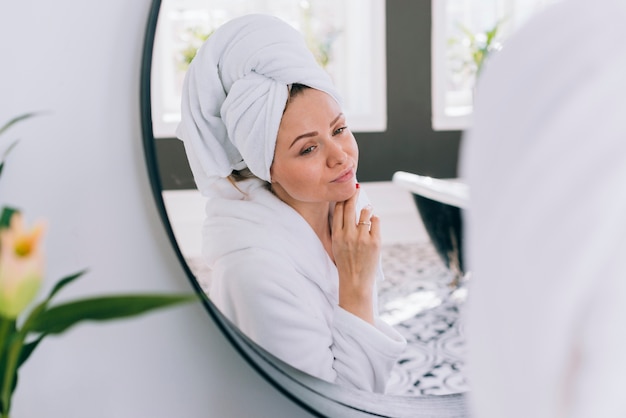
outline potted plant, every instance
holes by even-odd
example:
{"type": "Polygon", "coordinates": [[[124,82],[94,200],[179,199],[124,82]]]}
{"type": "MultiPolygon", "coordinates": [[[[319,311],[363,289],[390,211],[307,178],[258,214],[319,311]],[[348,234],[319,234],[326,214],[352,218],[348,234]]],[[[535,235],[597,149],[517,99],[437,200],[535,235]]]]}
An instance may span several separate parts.
{"type": "MultiPolygon", "coordinates": [[[[0,418],[8,418],[11,407],[11,399],[18,382],[18,373],[20,368],[47,336],[61,334],[81,321],[103,321],[127,318],[158,309],[199,300],[195,294],[140,294],[99,296],[59,303],[54,303],[54,297],[64,288],[84,275],[87,271],[80,271],[59,280],[46,297],[29,309],[36,296],[44,278],[45,268],[45,252],[42,246],[42,238],[46,228],[42,221],[28,228],[20,211],[12,207],[5,206],[0,209],[0,418]]],[[[24,114],[12,119],[0,128],[0,137],[13,125],[34,115],[24,114]]],[[[5,148],[0,161],[0,175],[3,169],[6,157],[18,142],[14,141],[5,148]]]]}

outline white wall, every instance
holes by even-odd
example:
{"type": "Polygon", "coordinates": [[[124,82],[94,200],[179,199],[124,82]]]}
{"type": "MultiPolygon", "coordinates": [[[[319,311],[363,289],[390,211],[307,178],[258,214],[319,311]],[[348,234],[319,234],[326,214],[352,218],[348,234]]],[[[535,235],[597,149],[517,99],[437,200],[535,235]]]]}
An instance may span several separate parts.
{"type": "MultiPolygon", "coordinates": [[[[21,142],[10,157],[0,182],[0,203],[21,207],[28,220],[46,219],[49,226],[45,241],[49,264],[45,291],[61,276],[88,267],[90,272],[60,296],[66,297],[132,291],[191,292],[191,288],[169,246],[154,207],[144,163],[139,118],[139,83],[141,50],[149,0],[53,1],[19,0],[0,5],[0,124],[19,113],[40,110],[48,113],[12,128],[9,137],[21,137],[21,142]]],[[[13,417],[168,417],[292,417],[309,416],[265,383],[231,348],[199,305],[177,308],[122,322],[80,325],[64,335],[45,340],[22,369],[14,401],[13,417]]]]}

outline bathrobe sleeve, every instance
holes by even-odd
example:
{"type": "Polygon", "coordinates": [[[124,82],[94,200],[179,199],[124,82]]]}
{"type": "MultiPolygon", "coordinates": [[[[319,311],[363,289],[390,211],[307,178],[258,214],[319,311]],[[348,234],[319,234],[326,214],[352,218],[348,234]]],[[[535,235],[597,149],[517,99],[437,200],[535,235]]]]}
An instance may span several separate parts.
{"type": "Polygon", "coordinates": [[[220,258],[214,267],[214,278],[210,293],[211,299],[244,333],[266,350],[292,366],[321,379],[361,390],[383,392],[391,369],[407,344],[403,337],[381,320],[375,327],[329,302],[321,290],[298,272],[284,256],[265,249],[251,248],[228,254],[220,258]]]}

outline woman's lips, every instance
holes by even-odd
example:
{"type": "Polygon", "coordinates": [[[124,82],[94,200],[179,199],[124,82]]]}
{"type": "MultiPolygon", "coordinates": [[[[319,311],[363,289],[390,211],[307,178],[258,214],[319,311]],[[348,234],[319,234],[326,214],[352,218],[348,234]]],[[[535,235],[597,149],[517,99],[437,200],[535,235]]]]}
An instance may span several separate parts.
{"type": "Polygon", "coordinates": [[[338,177],[333,180],[332,181],[332,182],[337,183],[342,183],[351,180],[354,176],[354,170],[355,169],[351,168],[342,172],[338,177]]]}

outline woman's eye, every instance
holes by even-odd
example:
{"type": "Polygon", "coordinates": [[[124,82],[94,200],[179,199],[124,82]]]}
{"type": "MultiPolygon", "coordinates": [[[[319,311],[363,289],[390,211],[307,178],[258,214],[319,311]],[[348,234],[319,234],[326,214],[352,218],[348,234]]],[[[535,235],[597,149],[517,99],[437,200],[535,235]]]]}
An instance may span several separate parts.
{"type": "Polygon", "coordinates": [[[300,152],[301,155],[305,155],[311,153],[315,148],[315,146],[311,146],[304,149],[300,152]]]}
{"type": "Polygon", "coordinates": [[[342,127],[341,127],[337,129],[333,132],[333,135],[338,135],[344,132],[347,128],[346,126],[342,127]]]}

